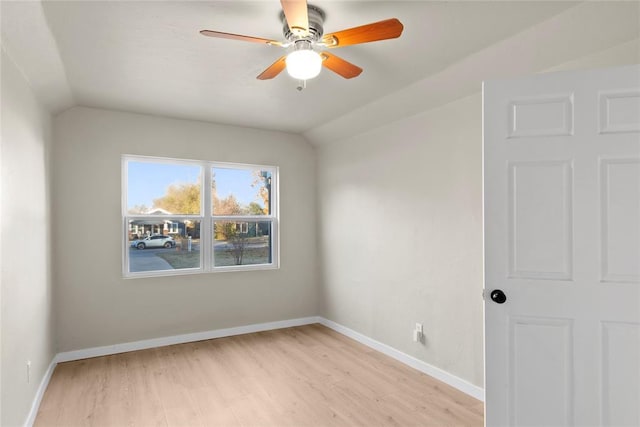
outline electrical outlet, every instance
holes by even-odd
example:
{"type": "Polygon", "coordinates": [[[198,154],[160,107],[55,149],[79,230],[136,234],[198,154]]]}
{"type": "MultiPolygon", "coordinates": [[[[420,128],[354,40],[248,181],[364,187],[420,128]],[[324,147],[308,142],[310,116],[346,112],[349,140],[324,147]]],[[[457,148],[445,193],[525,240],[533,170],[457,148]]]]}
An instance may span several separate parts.
{"type": "Polygon", "coordinates": [[[413,332],[413,340],[414,342],[418,342],[422,340],[423,334],[423,325],[420,323],[416,323],[415,328],[413,332]]]}
{"type": "Polygon", "coordinates": [[[26,362],[26,368],[27,384],[31,383],[30,382],[30,378],[31,362],[32,361],[28,360],[26,362]]]}

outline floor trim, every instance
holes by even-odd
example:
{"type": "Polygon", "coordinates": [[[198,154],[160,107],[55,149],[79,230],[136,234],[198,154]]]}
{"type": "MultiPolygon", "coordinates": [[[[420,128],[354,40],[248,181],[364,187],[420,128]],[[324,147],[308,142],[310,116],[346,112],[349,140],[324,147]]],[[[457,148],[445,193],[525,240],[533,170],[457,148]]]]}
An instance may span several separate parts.
{"type": "Polygon", "coordinates": [[[319,317],[319,323],[333,330],[357,341],[371,348],[397,360],[445,383],[479,400],[484,402],[485,396],[484,389],[468,382],[448,372],[436,367],[387,345],[335,322],[319,317]]]}
{"type": "Polygon", "coordinates": [[[255,324],[201,332],[170,336],[132,342],[65,352],[57,354],[54,360],[58,363],[133,351],[198,341],[232,336],[277,329],[306,325],[320,322],[319,317],[307,317],[302,318],[255,324]]]}
{"type": "Polygon", "coordinates": [[[335,322],[319,316],[301,318],[248,325],[180,335],[171,336],[71,351],[59,353],[54,356],[39,386],[24,427],[32,427],[42,399],[56,365],[59,363],[146,349],[191,342],[232,336],[311,324],[319,323],[333,330],[357,341],[441,381],[479,400],[484,402],[484,389],[468,382],[454,375],[378,341],[335,322]]]}
{"type": "Polygon", "coordinates": [[[42,399],[47,388],[54,370],[57,364],[55,355],[45,373],[39,385],[26,420],[24,425],[28,427],[32,426],[34,422],[40,406],[42,399]]]}

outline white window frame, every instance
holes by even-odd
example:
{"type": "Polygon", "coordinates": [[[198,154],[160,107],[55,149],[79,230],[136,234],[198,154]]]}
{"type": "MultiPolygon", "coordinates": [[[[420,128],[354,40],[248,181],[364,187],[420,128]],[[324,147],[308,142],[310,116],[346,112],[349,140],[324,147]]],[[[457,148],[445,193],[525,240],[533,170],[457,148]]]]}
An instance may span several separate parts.
{"type": "Polygon", "coordinates": [[[224,272],[265,270],[278,269],[280,265],[279,228],[279,170],[278,166],[208,161],[133,155],[123,155],[121,164],[122,176],[122,246],[123,254],[122,258],[123,274],[124,278],[136,278],[224,272]],[[163,164],[197,166],[201,167],[202,181],[200,215],[136,215],[128,214],[128,162],[143,162],[163,164]],[[137,219],[156,219],[163,221],[168,219],[182,221],[187,220],[200,221],[200,268],[130,272],[129,247],[129,221],[137,219]],[[213,205],[210,191],[203,190],[212,186],[212,168],[221,168],[270,171],[271,175],[271,186],[269,215],[254,215],[218,216],[213,214],[213,205]],[[225,266],[215,266],[213,246],[214,240],[214,221],[251,222],[271,222],[271,263],[260,264],[225,266]]]}

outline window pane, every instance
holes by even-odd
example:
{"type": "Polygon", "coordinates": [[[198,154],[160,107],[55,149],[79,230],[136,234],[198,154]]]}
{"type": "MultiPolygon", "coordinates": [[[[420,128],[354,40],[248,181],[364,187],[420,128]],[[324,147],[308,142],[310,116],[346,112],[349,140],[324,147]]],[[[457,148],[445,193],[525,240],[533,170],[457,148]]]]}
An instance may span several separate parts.
{"type": "Polygon", "coordinates": [[[271,264],[271,248],[272,244],[271,233],[271,221],[214,221],[214,267],[244,265],[267,264],[271,264]]]}
{"type": "Polygon", "coordinates": [[[128,219],[128,226],[129,272],[142,272],[200,268],[200,221],[168,218],[128,219]]]}
{"type": "Polygon", "coordinates": [[[212,202],[214,215],[270,215],[271,182],[272,176],[271,171],[256,169],[238,169],[213,167],[212,172],[212,202]]]}
{"type": "Polygon", "coordinates": [[[129,214],[142,214],[169,215],[188,214],[199,215],[201,208],[201,183],[202,167],[195,165],[189,165],[162,163],[141,162],[129,161],[127,175],[127,210],[129,214]]]}

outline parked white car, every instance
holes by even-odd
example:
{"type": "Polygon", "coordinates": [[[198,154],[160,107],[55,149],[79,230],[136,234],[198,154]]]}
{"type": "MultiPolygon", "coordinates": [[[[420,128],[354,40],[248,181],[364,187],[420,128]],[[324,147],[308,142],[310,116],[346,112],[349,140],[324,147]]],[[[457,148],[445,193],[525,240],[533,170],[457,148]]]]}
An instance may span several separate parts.
{"type": "Polygon", "coordinates": [[[152,235],[142,239],[138,239],[131,242],[131,247],[136,248],[141,250],[147,248],[171,248],[175,247],[176,243],[172,236],[168,236],[156,234],[157,235],[152,235]]]}

